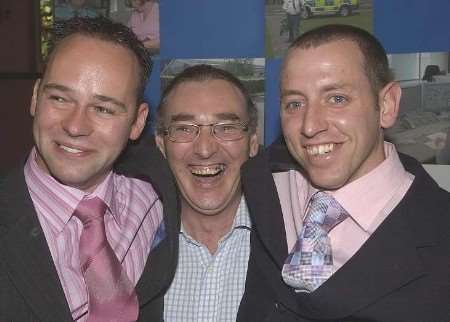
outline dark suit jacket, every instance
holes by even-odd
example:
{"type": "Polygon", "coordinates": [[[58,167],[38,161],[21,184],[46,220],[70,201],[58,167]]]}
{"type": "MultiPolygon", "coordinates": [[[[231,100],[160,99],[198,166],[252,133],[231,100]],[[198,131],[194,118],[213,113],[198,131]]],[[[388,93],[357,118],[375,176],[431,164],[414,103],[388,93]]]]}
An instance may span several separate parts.
{"type": "MultiPolygon", "coordinates": [[[[56,322],[73,321],[42,229],[37,218],[23,175],[23,164],[1,181],[0,188],[0,321],[35,321],[56,322]]],[[[153,144],[153,148],[147,145],[148,158],[145,166],[154,169],[145,176],[140,176],[139,163],[134,162],[132,154],[124,158],[125,162],[120,164],[115,171],[151,182],[163,201],[166,237],[151,253],[136,289],[140,305],[139,321],[162,321],[163,296],[173,278],[176,267],[178,250],[179,206],[171,173],[163,157],[153,144]]]]}
{"type": "Polygon", "coordinates": [[[242,180],[256,234],[261,253],[265,251],[263,264],[249,266],[247,284],[259,285],[259,291],[245,294],[240,312],[247,317],[244,321],[294,321],[297,314],[297,321],[312,320],[343,321],[410,321],[439,322],[450,321],[450,194],[439,187],[415,159],[402,155],[401,159],[406,169],[416,177],[404,198],[355,255],[325,283],[311,294],[296,294],[287,288],[281,279],[281,266],[287,254],[286,240],[281,209],[272,176],[274,170],[284,170],[296,167],[283,145],[275,145],[266,153],[260,155],[246,163],[242,170],[242,180]],[[243,309],[247,302],[258,303],[263,303],[256,313],[258,318],[251,320],[251,311],[243,309]]]}

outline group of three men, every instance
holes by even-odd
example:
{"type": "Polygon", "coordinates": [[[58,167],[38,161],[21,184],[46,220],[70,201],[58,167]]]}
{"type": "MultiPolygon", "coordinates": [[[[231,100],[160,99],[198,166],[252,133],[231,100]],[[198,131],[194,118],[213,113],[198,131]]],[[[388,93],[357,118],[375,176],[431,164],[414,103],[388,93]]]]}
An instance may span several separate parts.
{"type": "Polygon", "coordinates": [[[24,163],[0,181],[0,321],[429,321],[450,320],[450,195],[439,188],[414,159],[398,155],[393,146],[383,140],[383,129],[395,123],[402,89],[392,80],[384,50],[373,36],[355,27],[328,25],[304,34],[290,47],[282,68],[280,112],[285,143],[281,140],[264,151],[258,145],[256,134],[257,112],[244,86],[230,73],[205,65],[190,67],[178,75],[165,89],[158,110],[156,139],[145,137],[137,144],[126,143],[139,137],[144,128],[148,111],[142,95],[151,66],[144,48],[127,28],[102,18],[78,18],[67,21],[42,77],[35,85],[31,106],[35,146],[24,163]]]}

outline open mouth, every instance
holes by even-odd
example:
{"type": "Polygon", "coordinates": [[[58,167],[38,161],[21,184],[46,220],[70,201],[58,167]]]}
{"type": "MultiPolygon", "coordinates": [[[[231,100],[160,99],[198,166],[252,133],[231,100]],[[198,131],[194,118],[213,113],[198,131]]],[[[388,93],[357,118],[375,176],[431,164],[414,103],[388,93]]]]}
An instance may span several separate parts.
{"type": "Polygon", "coordinates": [[[328,144],[310,145],[306,147],[306,148],[308,155],[314,156],[321,155],[325,155],[333,151],[335,147],[335,145],[334,143],[330,143],[328,144]]]}
{"type": "Polygon", "coordinates": [[[218,165],[210,166],[204,166],[200,167],[200,166],[193,167],[191,168],[191,172],[194,176],[201,177],[213,177],[218,175],[225,171],[226,166],[223,164],[216,164],[218,165]]]}

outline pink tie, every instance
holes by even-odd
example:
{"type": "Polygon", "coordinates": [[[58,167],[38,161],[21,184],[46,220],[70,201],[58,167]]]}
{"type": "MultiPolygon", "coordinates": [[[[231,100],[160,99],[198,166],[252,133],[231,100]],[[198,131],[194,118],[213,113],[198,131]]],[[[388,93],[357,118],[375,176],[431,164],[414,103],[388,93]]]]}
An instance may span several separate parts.
{"type": "Polygon", "coordinates": [[[106,205],[98,196],[91,199],[83,199],[78,205],[73,214],[83,222],[83,228],[80,239],[79,248],[81,270],[85,280],[88,292],[88,315],[87,322],[98,322],[103,321],[114,322],[128,322],[137,320],[139,312],[139,307],[136,294],[132,285],[110,245],[107,241],[104,222],[104,216],[106,209],[106,205]]]}

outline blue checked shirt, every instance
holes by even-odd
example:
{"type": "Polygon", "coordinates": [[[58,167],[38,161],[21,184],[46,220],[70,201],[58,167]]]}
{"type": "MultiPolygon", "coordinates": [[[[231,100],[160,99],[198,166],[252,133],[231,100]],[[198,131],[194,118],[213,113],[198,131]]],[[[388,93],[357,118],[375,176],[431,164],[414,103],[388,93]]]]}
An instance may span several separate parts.
{"type": "Polygon", "coordinates": [[[247,206],[244,198],[242,197],[231,231],[220,240],[216,253],[211,255],[207,247],[196,241],[181,230],[179,238],[179,258],[177,270],[172,284],[164,299],[164,321],[169,322],[210,322],[219,321],[228,322],[235,321],[242,296],[244,292],[250,249],[250,236],[251,224],[247,206]]]}

